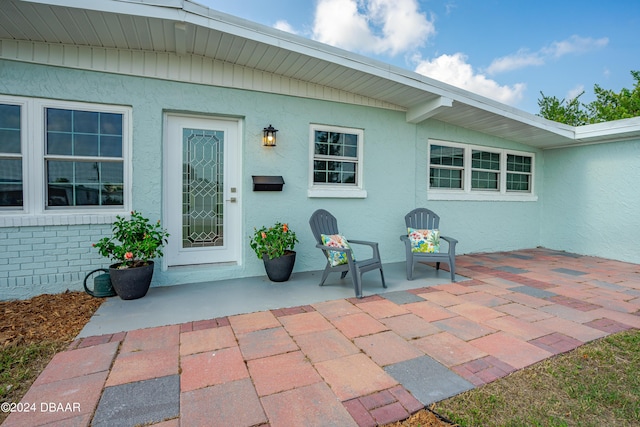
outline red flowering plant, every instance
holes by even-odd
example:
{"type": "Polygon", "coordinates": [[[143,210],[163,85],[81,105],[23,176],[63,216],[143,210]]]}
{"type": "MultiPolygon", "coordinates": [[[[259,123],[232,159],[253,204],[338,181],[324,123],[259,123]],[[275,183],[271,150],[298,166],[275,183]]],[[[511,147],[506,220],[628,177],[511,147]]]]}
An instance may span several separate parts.
{"type": "Polygon", "coordinates": [[[153,223],[136,211],[132,211],[129,219],[118,215],[112,227],[112,236],[103,238],[92,246],[99,250],[101,255],[107,257],[120,264],[118,268],[127,268],[145,266],[152,259],[163,255],[162,246],[167,243],[168,233],[161,226],[159,221],[153,223]]]}
{"type": "Polygon", "coordinates": [[[282,256],[286,253],[293,251],[295,245],[298,241],[295,232],[289,229],[288,225],[285,223],[276,222],[273,226],[268,228],[264,226],[258,229],[254,227],[254,234],[250,238],[250,246],[261,260],[265,254],[270,259],[276,258],[282,256]]]}

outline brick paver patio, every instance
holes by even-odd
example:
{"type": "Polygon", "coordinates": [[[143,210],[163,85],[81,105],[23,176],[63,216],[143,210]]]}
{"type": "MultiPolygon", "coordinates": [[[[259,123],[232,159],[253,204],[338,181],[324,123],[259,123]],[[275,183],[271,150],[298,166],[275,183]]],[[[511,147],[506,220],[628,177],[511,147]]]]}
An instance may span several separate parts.
{"type": "Polygon", "coordinates": [[[415,290],[325,302],[301,307],[260,312],[74,340],[68,350],[55,356],[22,400],[38,404],[35,413],[12,413],[2,426],[132,426],[136,425],[179,426],[280,426],[305,425],[373,426],[400,420],[431,403],[501,378],[505,375],[608,334],[640,326],[640,265],[539,249],[458,256],[457,273],[471,279],[422,289],[418,278],[415,290]],[[57,410],[40,410],[43,402],[55,403],[57,410]]]}

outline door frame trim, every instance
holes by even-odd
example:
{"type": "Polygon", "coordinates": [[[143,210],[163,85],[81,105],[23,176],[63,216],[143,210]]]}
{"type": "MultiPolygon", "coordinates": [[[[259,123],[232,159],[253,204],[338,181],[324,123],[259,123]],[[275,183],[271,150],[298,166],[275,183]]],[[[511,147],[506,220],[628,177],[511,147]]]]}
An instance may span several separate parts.
{"type": "Polygon", "coordinates": [[[163,159],[162,164],[162,215],[165,220],[168,218],[169,201],[170,199],[168,181],[169,183],[169,169],[168,142],[169,127],[168,125],[170,117],[181,117],[191,119],[215,120],[222,121],[231,122],[235,124],[237,131],[237,141],[236,160],[229,166],[238,171],[236,175],[237,180],[233,186],[238,190],[235,195],[239,216],[233,228],[233,234],[237,235],[238,241],[232,253],[236,262],[216,262],[185,265],[169,266],[166,256],[162,256],[162,271],[175,268],[186,268],[200,266],[228,266],[232,264],[239,266],[243,264],[242,252],[243,242],[242,236],[244,213],[242,207],[242,195],[243,187],[242,174],[244,138],[244,123],[243,118],[235,116],[196,114],[164,110],[163,115],[162,148],[162,155],[163,159]]]}

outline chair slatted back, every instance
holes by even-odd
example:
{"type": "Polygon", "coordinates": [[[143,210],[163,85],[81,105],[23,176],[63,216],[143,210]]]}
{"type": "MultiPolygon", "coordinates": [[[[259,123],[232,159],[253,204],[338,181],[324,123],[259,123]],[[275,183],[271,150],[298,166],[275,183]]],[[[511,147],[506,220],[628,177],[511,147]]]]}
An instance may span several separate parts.
{"type": "Polygon", "coordinates": [[[310,226],[317,243],[322,244],[321,234],[330,235],[339,234],[337,220],[331,213],[323,209],[319,209],[313,213],[309,221],[310,226]]]}
{"type": "Polygon", "coordinates": [[[432,211],[428,209],[424,208],[417,208],[405,215],[405,222],[406,226],[411,228],[418,229],[438,229],[439,225],[439,216],[432,211]]]}

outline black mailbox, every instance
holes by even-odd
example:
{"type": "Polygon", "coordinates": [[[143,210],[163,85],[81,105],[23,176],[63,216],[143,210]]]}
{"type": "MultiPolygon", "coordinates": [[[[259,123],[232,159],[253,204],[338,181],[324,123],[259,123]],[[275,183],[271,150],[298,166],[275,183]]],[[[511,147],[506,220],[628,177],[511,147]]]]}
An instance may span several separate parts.
{"type": "Polygon", "coordinates": [[[282,176],[252,176],[253,182],[253,191],[282,191],[284,180],[282,176]]]}

